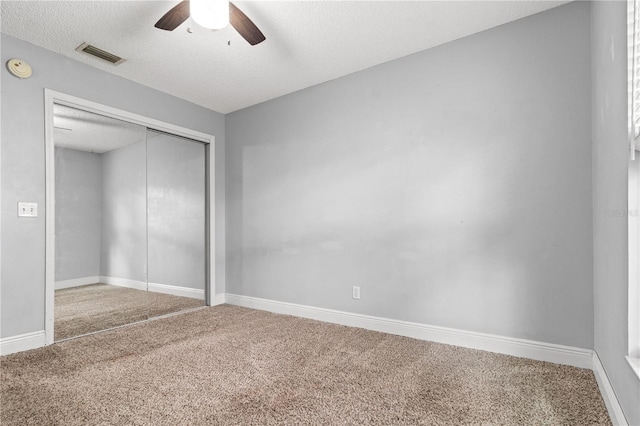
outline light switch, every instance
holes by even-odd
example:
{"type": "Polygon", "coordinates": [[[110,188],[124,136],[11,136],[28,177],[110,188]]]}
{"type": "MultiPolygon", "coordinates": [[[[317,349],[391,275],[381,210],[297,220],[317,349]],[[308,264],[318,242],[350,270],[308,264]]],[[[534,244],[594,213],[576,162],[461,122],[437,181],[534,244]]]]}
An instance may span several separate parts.
{"type": "Polygon", "coordinates": [[[38,215],[37,203],[22,202],[18,202],[18,216],[21,217],[37,217],[38,215]]]}

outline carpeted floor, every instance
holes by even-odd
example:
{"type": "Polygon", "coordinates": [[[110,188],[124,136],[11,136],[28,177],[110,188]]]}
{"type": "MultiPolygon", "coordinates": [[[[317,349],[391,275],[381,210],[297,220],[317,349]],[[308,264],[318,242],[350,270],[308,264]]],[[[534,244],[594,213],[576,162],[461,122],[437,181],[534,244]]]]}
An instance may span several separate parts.
{"type": "Polygon", "coordinates": [[[449,425],[468,424],[515,425],[610,425],[607,413],[592,371],[418,340],[237,307],[222,305],[72,340],[0,358],[0,424],[5,425],[125,425],[348,425],[363,424],[388,425],[449,425]]]}
{"type": "Polygon", "coordinates": [[[93,284],[59,290],[55,291],[54,327],[55,341],[136,322],[150,318],[205,305],[204,300],[170,295],[103,284],[93,284]]]}

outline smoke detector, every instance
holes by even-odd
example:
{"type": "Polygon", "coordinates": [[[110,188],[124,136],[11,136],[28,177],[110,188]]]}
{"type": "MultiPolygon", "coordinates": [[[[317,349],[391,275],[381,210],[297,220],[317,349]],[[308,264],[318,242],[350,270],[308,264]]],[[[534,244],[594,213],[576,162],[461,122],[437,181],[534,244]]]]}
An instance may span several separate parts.
{"type": "Polygon", "coordinates": [[[15,76],[19,78],[24,79],[29,78],[32,74],[32,70],[29,64],[19,59],[10,59],[7,63],[7,68],[10,73],[15,76]]]}

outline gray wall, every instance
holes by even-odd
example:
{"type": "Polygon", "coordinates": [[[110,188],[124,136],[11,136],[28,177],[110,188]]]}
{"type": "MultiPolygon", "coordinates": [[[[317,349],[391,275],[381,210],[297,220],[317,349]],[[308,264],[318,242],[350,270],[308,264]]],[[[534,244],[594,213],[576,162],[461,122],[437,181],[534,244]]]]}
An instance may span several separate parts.
{"type": "Polygon", "coordinates": [[[148,198],[148,282],[204,290],[205,284],[205,147],[202,143],[189,141],[183,138],[154,132],[148,132],[147,146],[148,198]]]}
{"type": "Polygon", "coordinates": [[[592,3],[591,30],[593,85],[592,99],[593,115],[593,168],[594,312],[595,348],[630,425],[640,425],[640,382],[626,363],[628,330],[628,216],[606,215],[607,210],[627,211],[628,198],[628,175],[629,157],[627,137],[627,58],[626,25],[627,15],[626,2],[599,2],[592,3]]]}
{"type": "Polygon", "coordinates": [[[147,175],[146,140],[142,141],[102,154],[102,190],[103,198],[101,254],[101,275],[105,276],[147,282],[146,268],[147,260],[147,195],[146,191],[147,175]]]}
{"type": "Polygon", "coordinates": [[[591,197],[589,4],[577,2],[227,115],[227,292],[474,331],[589,348],[593,346],[592,237],[591,197]],[[351,300],[351,286],[361,286],[362,300],[351,300]]]}
{"type": "Polygon", "coordinates": [[[12,77],[4,67],[0,70],[3,102],[0,109],[2,149],[1,170],[2,221],[1,226],[1,275],[0,338],[44,330],[45,270],[45,232],[44,87],[110,106],[214,135],[216,139],[216,198],[215,202],[216,222],[216,293],[225,292],[225,270],[225,116],[116,76],[109,74],[30,44],[2,34],[0,39],[2,64],[14,57],[22,58],[33,66],[34,74],[29,80],[22,80],[12,77]],[[39,217],[35,219],[19,219],[16,213],[18,201],[33,201],[39,204],[39,217]]]}
{"type": "Polygon", "coordinates": [[[102,163],[100,155],[77,150],[55,147],[55,181],[56,199],[55,208],[56,212],[55,235],[55,280],[59,281],[100,275],[100,254],[102,207],[102,163]]]}
{"type": "Polygon", "coordinates": [[[147,139],[100,155],[71,149],[56,148],[56,281],[97,275],[205,290],[205,145],[182,138],[150,131],[147,139]]]}

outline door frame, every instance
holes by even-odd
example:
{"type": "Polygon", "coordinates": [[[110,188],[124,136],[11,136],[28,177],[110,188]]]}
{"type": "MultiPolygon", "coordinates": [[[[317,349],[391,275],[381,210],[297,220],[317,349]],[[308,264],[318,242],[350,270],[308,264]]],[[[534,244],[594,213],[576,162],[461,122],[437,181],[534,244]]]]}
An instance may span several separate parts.
{"type": "Polygon", "coordinates": [[[54,104],[63,105],[132,123],[163,132],[184,137],[205,143],[206,181],[207,194],[205,198],[206,214],[206,272],[205,295],[205,305],[212,306],[215,293],[215,136],[144,116],[45,88],[44,93],[45,125],[45,308],[45,345],[54,344],[55,252],[55,159],[53,135],[53,110],[54,104]]]}

